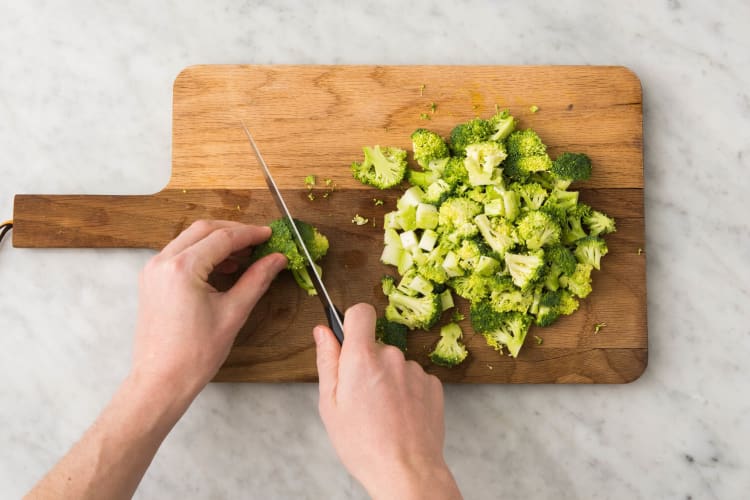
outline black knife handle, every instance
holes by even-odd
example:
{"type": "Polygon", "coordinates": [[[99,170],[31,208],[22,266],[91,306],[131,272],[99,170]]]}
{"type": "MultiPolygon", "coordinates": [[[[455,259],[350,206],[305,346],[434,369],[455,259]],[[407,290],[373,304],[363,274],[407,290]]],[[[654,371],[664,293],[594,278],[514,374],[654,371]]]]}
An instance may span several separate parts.
{"type": "Polygon", "coordinates": [[[338,340],[339,344],[342,344],[344,339],[344,334],[343,330],[340,325],[343,325],[344,316],[336,307],[332,308],[329,306],[325,306],[325,311],[329,326],[338,340]],[[336,316],[340,320],[336,322],[336,316]]]}

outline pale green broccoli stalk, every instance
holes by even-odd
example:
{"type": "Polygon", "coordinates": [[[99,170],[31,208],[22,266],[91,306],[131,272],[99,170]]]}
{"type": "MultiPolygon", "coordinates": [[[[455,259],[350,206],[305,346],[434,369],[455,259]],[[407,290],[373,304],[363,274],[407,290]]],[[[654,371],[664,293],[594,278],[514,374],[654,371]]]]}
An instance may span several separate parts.
{"type": "Polygon", "coordinates": [[[390,321],[384,317],[379,317],[376,322],[376,340],[382,343],[394,346],[400,349],[401,351],[406,352],[407,348],[407,335],[408,331],[407,327],[401,324],[390,321]]]}
{"type": "Polygon", "coordinates": [[[581,153],[572,153],[564,152],[552,163],[551,172],[559,178],[573,181],[578,180],[585,180],[590,178],[592,170],[590,158],[586,155],[581,153]]]}
{"type": "Polygon", "coordinates": [[[381,189],[385,189],[393,187],[399,184],[404,178],[407,168],[407,155],[406,151],[395,147],[382,147],[378,146],[370,147],[363,147],[364,155],[364,161],[361,163],[354,162],[351,167],[354,177],[361,182],[381,189]]]}
{"type": "Polygon", "coordinates": [[[434,349],[429,355],[430,360],[435,364],[447,367],[453,367],[463,362],[468,355],[468,351],[461,341],[462,336],[462,332],[459,325],[455,323],[449,323],[441,328],[440,333],[440,338],[434,349]]]}
{"type": "Polygon", "coordinates": [[[583,220],[589,228],[591,236],[597,236],[611,233],[616,231],[615,220],[609,217],[603,213],[595,210],[592,210],[583,220]]]}
{"type": "Polygon", "coordinates": [[[544,266],[544,252],[541,250],[532,251],[527,254],[519,254],[505,253],[505,263],[515,285],[522,289],[528,288],[539,276],[544,266]]]}
{"type": "MultiPolygon", "coordinates": [[[[307,267],[307,262],[297,244],[288,219],[282,218],[274,221],[269,224],[272,230],[271,237],[265,242],[255,247],[250,259],[251,264],[265,256],[274,253],[283,253],[287,259],[286,269],[290,270],[297,284],[310,295],[317,295],[307,267]]],[[[295,224],[313,260],[317,261],[327,253],[329,246],[328,239],[315,228],[308,223],[295,219],[295,224]]],[[[319,274],[322,274],[322,268],[318,267],[319,274]]]]}
{"type": "Polygon", "coordinates": [[[580,263],[591,265],[599,271],[601,258],[609,252],[606,243],[602,238],[591,236],[578,240],[574,254],[580,263]]]}
{"type": "Polygon", "coordinates": [[[490,122],[476,117],[468,122],[457,125],[451,132],[450,137],[450,150],[457,156],[463,156],[466,152],[466,148],[468,145],[486,141],[496,131],[490,122]]]}
{"type": "Polygon", "coordinates": [[[580,298],[584,298],[590,294],[592,290],[591,279],[591,271],[593,270],[593,266],[589,264],[579,263],[576,266],[575,272],[569,276],[560,276],[560,285],[568,289],[571,293],[580,298]]]}
{"type": "Polygon", "coordinates": [[[406,176],[407,181],[412,185],[417,186],[423,189],[427,189],[431,184],[440,179],[440,175],[438,172],[427,170],[418,170],[408,169],[406,176]]]}
{"type": "Polygon", "coordinates": [[[506,347],[513,358],[517,357],[525,339],[531,323],[531,316],[518,312],[497,313],[487,302],[472,303],[470,313],[473,329],[484,336],[488,345],[501,352],[506,347]]]}
{"type": "Polygon", "coordinates": [[[520,240],[531,250],[536,250],[545,246],[553,245],[559,243],[561,234],[561,229],[551,216],[541,211],[533,210],[528,212],[518,221],[517,228],[517,232],[520,240]]]}
{"type": "Polygon", "coordinates": [[[423,128],[419,128],[412,133],[411,137],[413,146],[414,158],[421,167],[427,168],[432,160],[445,158],[450,156],[450,152],[447,146],[441,137],[434,132],[423,128]]]}

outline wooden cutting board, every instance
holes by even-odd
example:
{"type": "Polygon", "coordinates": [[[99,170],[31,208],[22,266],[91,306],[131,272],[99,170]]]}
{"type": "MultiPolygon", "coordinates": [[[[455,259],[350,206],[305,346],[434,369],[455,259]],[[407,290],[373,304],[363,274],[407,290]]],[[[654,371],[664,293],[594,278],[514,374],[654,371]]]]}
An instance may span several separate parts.
{"type": "MultiPolygon", "coordinates": [[[[578,184],[582,200],[616,218],[618,231],[607,238],[610,251],[594,278],[594,290],[576,313],[544,329],[533,326],[518,360],[496,354],[471,328],[467,318],[462,324],[470,357],[463,365],[449,370],[431,365],[426,357],[437,338],[437,331],[410,333],[408,356],[445,381],[475,383],[625,383],[638,378],[647,365],[646,283],[644,234],[641,85],[637,77],[624,67],[556,66],[189,66],[174,81],[172,177],[160,193],[144,196],[19,195],[15,197],[13,242],[15,247],[143,247],[159,249],[197,218],[213,218],[265,224],[279,216],[240,126],[240,118],[249,125],[294,214],[319,227],[330,238],[331,250],[324,262],[324,281],[341,309],[362,301],[373,303],[381,314],[385,304],[379,285],[380,276],[392,270],[380,263],[383,215],[394,207],[399,191],[379,192],[352,180],[349,165],[362,157],[362,145],[393,145],[409,149],[411,131],[426,126],[446,136],[455,124],[477,116],[490,117],[497,106],[510,109],[523,127],[532,127],[541,135],[553,157],[564,150],[589,153],[595,167],[591,180],[578,184]],[[332,179],[337,188],[331,196],[309,201],[303,179],[309,174],[332,179]],[[356,212],[375,223],[356,227],[350,221],[356,212]],[[381,208],[372,204],[375,197],[386,200],[381,208]],[[595,323],[608,324],[595,334],[595,323]],[[536,114],[529,112],[531,104],[540,107],[536,114]]],[[[279,277],[241,331],[227,361],[215,379],[219,381],[316,381],[315,352],[311,332],[314,325],[325,322],[319,300],[300,291],[288,275],[279,277]]],[[[467,305],[459,301],[459,308],[467,314],[467,305]]]]}

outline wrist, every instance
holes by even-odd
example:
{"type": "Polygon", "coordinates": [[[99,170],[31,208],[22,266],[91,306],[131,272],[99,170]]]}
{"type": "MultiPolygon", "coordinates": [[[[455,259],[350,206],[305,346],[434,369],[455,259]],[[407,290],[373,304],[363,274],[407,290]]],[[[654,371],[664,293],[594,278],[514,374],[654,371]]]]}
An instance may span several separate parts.
{"type": "Polygon", "coordinates": [[[395,465],[391,471],[387,471],[372,478],[371,484],[362,483],[374,500],[397,498],[407,500],[415,500],[427,498],[438,500],[453,500],[462,498],[454,479],[446,463],[442,460],[430,463],[417,461],[411,461],[395,465]]]}
{"type": "Polygon", "coordinates": [[[184,413],[190,405],[200,390],[184,383],[176,383],[172,378],[158,375],[147,371],[133,369],[123,383],[119,392],[133,405],[141,408],[152,416],[151,423],[155,428],[163,428],[170,429],[184,413]]]}

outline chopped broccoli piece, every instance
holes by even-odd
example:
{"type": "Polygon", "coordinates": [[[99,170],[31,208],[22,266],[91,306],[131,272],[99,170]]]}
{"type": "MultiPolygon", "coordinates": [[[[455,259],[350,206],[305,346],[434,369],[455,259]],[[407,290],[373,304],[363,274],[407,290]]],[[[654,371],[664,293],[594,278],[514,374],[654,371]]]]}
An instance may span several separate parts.
{"type": "Polygon", "coordinates": [[[507,156],[504,146],[500,143],[488,141],[487,142],[476,143],[467,145],[465,149],[466,157],[464,161],[464,165],[468,173],[469,183],[474,186],[486,185],[495,183],[502,182],[502,177],[496,174],[496,168],[507,156]]]}
{"type": "Polygon", "coordinates": [[[408,183],[426,190],[432,183],[440,179],[440,175],[439,172],[428,170],[417,170],[409,169],[406,176],[408,183]]]}
{"type": "Polygon", "coordinates": [[[440,230],[444,233],[451,233],[456,237],[461,239],[473,236],[479,231],[473,222],[473,218],[481,212],[482,208],[480,204],[472,200],[465,198],[450,198],[441,204],[439,211],[439,218],[438,222],[440,230]]]}
{"type": "Polygon", "coordinates": [[[477,274],[471,274],[464,276],[454,277],[448,282],[459,296],[473,302],[482,300],[488,297],[492,280],[491,278],[477,274]]]}
{"type": "Polygon", "coordinates": [[[518,243],[518,236],[516,231],[512,224],[506,219],[502,217],[494,217],[490,218],[483,214],[475,216],[474,221],[486,243],[502,258],[508,250],[518,243]]]}
{"type": "Polygon", "coordinates": [[[413,146],[414,158],[423,168],[427,168],[431,160],[445,158],[450,156],[450,152],[446,144],[440,136],[434,132],[423,128],[419,128],[412,133],[411,137],[413,146]]]}
{"type": "Polygon", "coordinates": [[[384,317],[379,317],[376,322],[376,340],[385,344],[391,345],[399,348],[401,351],[406,352],[407,348],[407,337],[408,329],[404,325],[390,321],[384,317]]]}
{"type": "Polygon", "coordinates": [[[367,224],[370,220],[366,218],[359,215],[360,214],[355,214],[355,215],[352,219],[352,223],[360,226],[363,225],[367,224]]]}
{"type": "Polygon", "coordinates": [[[381,147],[377,145],[373,147],[364,147],[364,161],[361,163],[354,162],[351,167],[354,177],[361,182],[381,189],[385,189],[393,187],[399,184],[403,179],[406,173],[407,165],[406,156],[406,151],[395,147],[381,147]]]}
{"type": "Polygon", "coordinates": [[[587,217],[590,211],[590,207],[582,203],[579,204],[574,205],[567,211],[567,215],[563,224],[563,231],[562,240],[566,245],[570,245],[587,236],[582,226],[582,220],[587,217]]]}
{"type": "Polygon", "coordinates": [[[305,186],[309,189],[310,189],[315,186],[316,182],[316,178],[315,175],[307,175],[304,180],[305,186]]]}
{"type": "Polygon", "coordinates": [[[602,323],[596,323],[594,326],[594,334],[598,334],[599,332],[602,328],[607,326],[608,325],[604,322],[600,322],[602,323]]]}
{"type": "Polygon", "coordinates": [[[539,109],[539,107],[535,105],[531,105],[529,108],[529,112],[533,114],[537,112],[539,109]]]}
{"type": "Polygon", "coordinates": [[[574,253],[579,262],[585,264],[589,264],[599,271],[601,257],[608,253],[608,249],[606,243],[602,238],[591,236],[578,240],[576,248],[574,253]]]}
{"type": "Polygon", "coordinates": [[[509,312],[514,311],[524,313],[528,311],[531,306],[533,299],[533,295],[525,293],[513,285],[512,281],[508,280],[510,286],[501,283],[505,282],[504,277],[497,280],[500,285],[495,285],[490,293],[490,305],[496,312],[509,312]]]}
{"type": "Polygon", "coordinates": [[[463,158],[455,157],[451,157],[449,161],[446,164],[442,174],[442,180],[446,182],[453,189],[460,185],[468,184],[468,172],[465,167],[463,158]]]}
{"type": "Polygon", "coordinates": [[[462,332],[459,325],[455,323],[449,323],[441,328],[440,333],[440,338],[434,349],[429,355],[430,359],[433,363],[441,366],[450,367],[456,366],[465,360],[468,355],[468,351],[461,342],[462,332]]]}
{"type": "Polygon", "coordinates": [[[547,291],[541,294],[539,306],[536,315],[536,324],[543,327],[548,326],[554,322],[559,317],[560,313],[558,309],[561,300],[562,290],[556,291],[547,291]]]}
{"type": "Polygon", "coordinates": [[[520,288],[525,289],[539,277],[540,273],[544,266],[544,253],[541,249],[524,254],[519,254],[505,253],[505,262],[514,284],[520,288]]]}
{"type": "Polygon", "coordinates": [[[523,200],[526,207],[531,210],[539,210],[542,206],[548,196],[548,192],[538,183],[533,182],[526,184],[517,183],[512,185],[511,188],[516,191],[523,200]]]}
{"type": "Polygon", "coordinates": [[[585,216],[583,220],[589,228],[591,236],[597,236],[601,234],[608,234],[616,231],[615,221],[603,213],[595,210],[592,210],[589,214],[585,216]]]}
{"type": "Polygon", "coordinates": [[[548,270],[545,279],[545,286],[550,290],[557,290],[559,287],[559,278],[561,274],[570,275],[574,273],[577,262],[576,258],[573,254],[567,247],[560,245],[556,245],[547,249],[545,253],[545,260],[548,266],[548,270]]]}
{"type": "Polygon", "coordinates": [[[514,158],[546,155],[546,145],[544,145],[537,133],[531,129],[517,130],[508,136],[506,144],[508,152],[508,156],[514,158]]]}
{"type": "Polygon", "coordinates": [[[559,243],[561,234],[561,229],[551,216],[541,211],[533,210],[526,213],[519,221],[517,225],[517,232],[520,240],[531,250],[536,250],[542,247],[559,243]]]}
{"type": "Polygon", "coordinates": [[[388,320],[405,325],[408,329],[414,329],[418,328],[427,330],[433,326],[439,319],[442,309],[441,300],[439,294],[432,294],[419,297],[413,297],[394,289],[388,296],[388,304],[385,310],[385,316],[388,320]]]}
{"type": "Polygon", "coordinates": [[[293,220],[312,259],[316,262],[328,253],[329,246],[329,242],[326,236],[321,233],[312,225],[298,219],[293,220]]]}
{"type": "Polygon", "coordinates": [[[585,180],[590,178],[592,170],[590,158],[586,155],[581,153],[566,153],[559,155],[552,165],[550,171],[560,178],[571,180],[585,180]]]}
{"type": "Polygon", "coordinates": [[[493,125],[489,122],[480,118],[476,118],[464,123],[457,125],[452,131],[450,137],[450,148],[454,155],[461,156],[465,154],[468,145],[486,141],[495,131],[493,125]]]}
{"type": "Polygon", "coordinates": [[[578,309],[579,305],[579,302],[568,290],[562,289],[560,291],[560,301],[558,305],[558,310],[559,314],[564,315],[570,315],[578,309]]]}
{"type": "Polygon", "coordinates": [[[450,185],[442,179],[438,179],[427,187],[423,198],[423,202],[438,206],[449,196],[452,189],[450,185]]]}
{"type": "Polygon", "coordinates": [[[531,316],[518,312],[499,313],[484,301],[477,303],[472,303],[470,314],[473,328],[484,336],[487,343],[495,349],[502,352],[503,348],[507,348],[512,357],[517,357],[525,339],[531,323],[531,316]]]}
{"type": "Polygon", "coordinates": [[[590,294],[592,290],[591,279],[591,273],[593,266],[589,264],[577,263],[575,272],[569,276],[560,276],[560,285],[568,289],[571,293],[580,298],[584,298],[590,294]]]}
{"type": "Polygon", "coordinates": [[[513,116],[511,116],[507,110],[503,110],[497,112],[493,117],[488,120],[493,129],[493,132],[489,139],[495,141],[500,141],[506,138],[515,128],[516,122],[513,116]]]}

